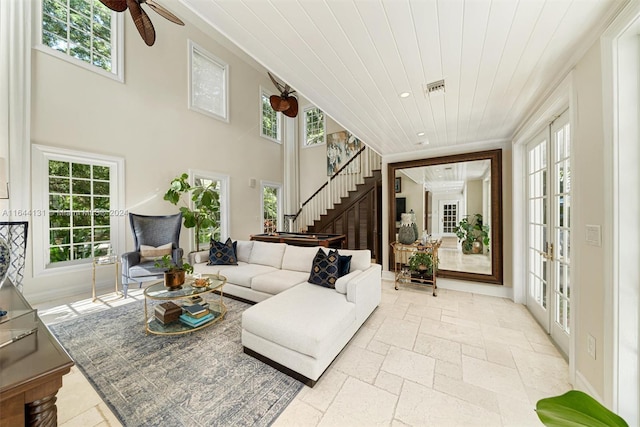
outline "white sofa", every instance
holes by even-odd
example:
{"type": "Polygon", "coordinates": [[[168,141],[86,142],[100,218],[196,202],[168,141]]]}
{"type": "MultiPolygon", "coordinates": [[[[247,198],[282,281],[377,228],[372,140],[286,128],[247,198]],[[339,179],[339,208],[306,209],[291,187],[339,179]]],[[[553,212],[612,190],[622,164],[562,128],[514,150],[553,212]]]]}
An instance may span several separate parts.
{"type": "Polygon", "coordinates": [[[189,255],[195,272],[224,275],[228,280],[223,293],[258,303],[244,311],[242,318],[242,342],[245,352],[285,372],[312,387],[333,360],[379,304],[381,296],[381,265],[371,263],[371,254],[369,250],[339,250],[339,255],[352,255],[349,273],[337,280],[334,290],[307,282],[318,247],[304,247],[255,241],[237,241],[238,266],[225,266],[208,265],[208,250],[189,255]]]}

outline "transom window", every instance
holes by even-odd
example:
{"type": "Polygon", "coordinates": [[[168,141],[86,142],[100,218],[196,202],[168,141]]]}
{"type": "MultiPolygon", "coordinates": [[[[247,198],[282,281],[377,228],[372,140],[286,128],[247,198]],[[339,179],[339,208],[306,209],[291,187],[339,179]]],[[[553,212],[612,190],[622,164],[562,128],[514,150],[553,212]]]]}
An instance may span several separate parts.
{"type": "Polygon", "coordinates": [[[269,98],[272,95],[261,88],[261,136],[265,137],[279,143],[282,141],[281,120],[281,115],[271,107],[269,98]]]}
{"type": "Polygon", "coordinates": [[[325,120],[323,111],[316,107],[308,107],[304,109],[304,146],[311,146],[323,144],[326,142],[325,133],[325,120]]]}
{"type": "Polygon", "coordinates": [[[122,80],[121,75],[121,62],[118,56],[121,44],[120,38],[122,18],[102,4],[99,0],[41,0],[40,21],[40,31],[39,36],[42,50],[85,67],[122,80]]]}

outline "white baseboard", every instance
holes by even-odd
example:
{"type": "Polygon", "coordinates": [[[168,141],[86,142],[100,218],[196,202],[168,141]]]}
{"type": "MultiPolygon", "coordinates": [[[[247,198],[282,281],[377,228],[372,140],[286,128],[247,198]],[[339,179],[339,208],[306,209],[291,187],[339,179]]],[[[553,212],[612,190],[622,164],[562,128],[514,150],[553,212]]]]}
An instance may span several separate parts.
{"type": "Polygon", "coordinates": [[[574,389],[582,391],[590,395],[599,402],[604,405],[604,401],[600,395],[596,392],[594,388],[584,376],[580,371],[576,370],[575,376],[575,380],[574,389]]]}
{"type": "MultiPolygon", "coordinates": [[[[499,285],[494,285],[477,282],[466,281],[443,278],[437,278],[437,284],[438,288],[479,294],[484,295],[506,298],[513,300],[514,291],[512,287],[508,287],[499,285]]],[[[393,272],[389,271],[382,271],[382,279],[393,281],[395,277],[393,272]]]]}

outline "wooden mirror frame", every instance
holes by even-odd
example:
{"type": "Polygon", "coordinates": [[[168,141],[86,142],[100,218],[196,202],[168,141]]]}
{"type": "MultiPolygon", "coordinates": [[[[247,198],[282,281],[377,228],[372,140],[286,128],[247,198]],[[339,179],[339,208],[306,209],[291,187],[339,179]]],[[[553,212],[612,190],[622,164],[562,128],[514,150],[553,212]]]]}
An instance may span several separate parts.
{"type": "MultiPolygon", "coordinates": [[[[482,282],[503,285],[503,223],[502,216],[503,212],[502,203],[502,149],[485,151],[414,160],[392,163],[388,163],[388,195],[389,199],[388,230],[389,243],[396,241],[395,200],[395,182],[396,170],[445,164],[481,160],[490,160],[491,166],[491,251],[492,271],[491,275],[449,270],[438,270],[438,277],[482,282]]],[[[393,271],[394,259],[393,250],[389,250],[389,268],[393,271]]]]}

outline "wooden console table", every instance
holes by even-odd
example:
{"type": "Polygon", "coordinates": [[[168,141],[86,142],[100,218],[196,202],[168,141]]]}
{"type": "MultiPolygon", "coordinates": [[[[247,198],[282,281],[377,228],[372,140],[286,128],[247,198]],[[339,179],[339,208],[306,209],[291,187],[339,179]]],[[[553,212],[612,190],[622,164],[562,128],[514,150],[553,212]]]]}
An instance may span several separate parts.
{"type": "MultiPolygon", "coordinates": [[[[37,332],[0,348],[0,427],[31,426],[57,426],[56,393],[62,386],[62,376],[69,372],[74,363],[40,319],[36,317],[37,332]]],[[[11,315],[13,307],[8,304],[21,303],[31,307],[8,279],[0,290],[0,306],[11,315]]]]}
{"type": "Polygon", "coordinates": [[[346,241],[346,235],[342,234],[310,233],[277,232],[275,233],[270,233],[251,235],[250,240],[280,243],[285,243],[296,246],[321,246],[329,248],[339,249],[343,248],[346,241]]]}

